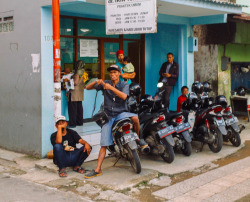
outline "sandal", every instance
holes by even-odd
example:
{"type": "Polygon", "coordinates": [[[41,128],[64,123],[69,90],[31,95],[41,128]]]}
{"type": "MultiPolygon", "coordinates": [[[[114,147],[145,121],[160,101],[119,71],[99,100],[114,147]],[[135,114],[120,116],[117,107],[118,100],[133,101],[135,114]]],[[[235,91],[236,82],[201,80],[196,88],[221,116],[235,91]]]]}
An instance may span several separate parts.
{"type": "Polygon", "coordinates": [[[64,168],[60,170],[59,171],[59,176],[62,177],[67,177],[67,171],[66,173],[65,168],[64,168]]]}
{"type": "Polygon", "coordinates": [[[85,169],[79,166],[78,167],[74,167],[73,170],[73,171],[77,172],[81,174],[84,174],[86,172],[85,169]]]}
{"type": "Polygon", "coordinates": [[[102,172],[98,173],[99,172],[95,172],[95,170],[92,170],[92,171],[84,176],[84,178],[88,179],[98,176],[102,175],[102,172]]]}

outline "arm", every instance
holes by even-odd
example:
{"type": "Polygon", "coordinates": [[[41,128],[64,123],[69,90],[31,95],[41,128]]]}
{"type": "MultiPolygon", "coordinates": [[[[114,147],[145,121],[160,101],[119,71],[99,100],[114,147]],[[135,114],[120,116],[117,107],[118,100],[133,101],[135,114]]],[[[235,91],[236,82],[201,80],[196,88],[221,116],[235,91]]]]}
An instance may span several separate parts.
{"type": "Polygon", "coordinates": [[[87,90],[95,89],[95,87],[93,87],[97,84],[100,85],[104,85],[104,83],[102,79],[100,79],[98,80],[93,82],[89,84],[85,87],[87,90]]]}
{"type": "Polygon", "coordinates": [[[113,91],[118,97],[124,100],[126,100],[128,95],[120,91],[114,87],[107,83],[106,83],[102,86],[104,86],[104,89],[113,91]]]}
{"type": "Polygon", "coordinates": [[[136,73],[134,72],[132,73],[125,73],[121,74],[121,77],[125,79],[134,79],[136,75],[136,73]]]}
{"type": "Polygon", "coordinates": [[[178,79],[179,70],[179,66],[180,65],[176,64],[176,71],[172,74],[169,76],[172,78],[178,79]]]}
{"type": "Polygon", "coordinates": [[[80,78],[78,74],[75,74],[73,78],[74,80],[74,86],[77,86],[79,84],[80,80],[80,78]]]}
{"type": "Polygon", "coordinates": [[[91,147],[90,146],[87,142],[82,139],[80,139],[79,142],[80,143],[84,146],[84,152],[87,152],[88,156],[89,155],[91,151],[91,147]]]}
{"type": "Polygon", "coordinates": [[[161,76],[163,76],[163,73],[164,63],[163,63],[160,69],[159,74],[161,76]]]}
{"type": "Polygon", "coordinates": [[[61,125],[58,125],[58,130],[57,131],[55,143],[57,144],[61,144],[62,142],[62,131],[65,130],[66,130],[66,125],[67,127],[66,121],[65,124],[61,125]]]}

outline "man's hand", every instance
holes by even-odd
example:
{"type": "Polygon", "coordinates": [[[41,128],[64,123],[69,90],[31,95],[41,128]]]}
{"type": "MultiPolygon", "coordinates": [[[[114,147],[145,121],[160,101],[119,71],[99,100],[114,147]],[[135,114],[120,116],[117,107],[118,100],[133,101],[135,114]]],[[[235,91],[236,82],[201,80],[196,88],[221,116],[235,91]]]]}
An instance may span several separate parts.
{"type": "Polygon", "coordinates": [[[164,77],[168,77],[166,78],[171,77],[171,74],[167,73],[163,73],[162,76],[164,77]]]}
{"type": "Polygon", "coordinates": [[[101,79],[99,79],[96,81],[98,85],[104,85],[105,84],[103,80],[101,79]]]}
{"type": "Polygon", "coordinates": [[[70,80],[67,78],[66,78],[62,81],[67,82],[70,80]]]}
{"type": "Polygon", "coordinates": [[[103,85],[104,89],[108,90],[112,90],[112,88],[113,88],[110,84],[106,83],[103,85]]]}
{"type": "Polygon", "coordinates": [[[86,142],[85,141],[84,148],[84,152],[87,152],[88,156],[90,154],[91,150],[91,149],[90,145],[86,142]]]}
{"type": "Polygon", "coordinates": [[[63,124],[58,125],[58,129],[66,129],[67,125],[67,124],[66,120],[63,124]]]}

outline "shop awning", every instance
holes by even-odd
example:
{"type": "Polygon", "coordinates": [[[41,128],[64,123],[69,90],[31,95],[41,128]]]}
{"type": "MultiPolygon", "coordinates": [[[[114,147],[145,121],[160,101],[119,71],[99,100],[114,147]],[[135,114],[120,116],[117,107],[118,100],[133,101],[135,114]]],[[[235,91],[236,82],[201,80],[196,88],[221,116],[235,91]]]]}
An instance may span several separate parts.
{"type": "Polygon", "coordinates": [[[235,13],[240,14],[242,11],[242,7],[246,7],[243,5],[241,5],[233,3],[223,1],[213,0],[159,0],[158,3],[158,12],[164,14],[179,16],[186,17],[195,17],[206,16],[224,14],[235,13]]]}
{"type": "MultiPolygon", "coordinates": [[[[159,21],[160,23],[162,16],[165,20],[167,16],[170,19],[175,16],[183,21],[184,18],[192,24],[190,25],[206,24],[221,23],[225,23],[227,20],[227,14],[242,14],[242,8],[247,6],[229,2],[222,0],[157,0],[158,13],[159,21]]],[[[106,9],[102,6],[105,5],[105,0],[62,0],[60,4],[60,13],[67,13],[82,14],[84,9],[84,13],[95,16],[99,16],[104,14],[106,9]],[[87,3],[89,6],[86,12],[84,3],[87,3]]]]}

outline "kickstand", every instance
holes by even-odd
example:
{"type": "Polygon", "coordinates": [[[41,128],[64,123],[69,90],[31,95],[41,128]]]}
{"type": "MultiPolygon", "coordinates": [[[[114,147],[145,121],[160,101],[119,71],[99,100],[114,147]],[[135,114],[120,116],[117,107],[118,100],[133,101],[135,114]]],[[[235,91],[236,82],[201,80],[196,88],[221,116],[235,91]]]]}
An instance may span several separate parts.
{"type": "Polygon", "coordinates": [[[114,164],[113,163],[113,168],[121,158],[122,157],[118,157],[117,159],[116,157],[116,160],[114,164]]]}
{"type": "Polygon", "coordinates": [[[202,152],[204,145],[203,141],[201,144],[200,152],[202,152]]]}

